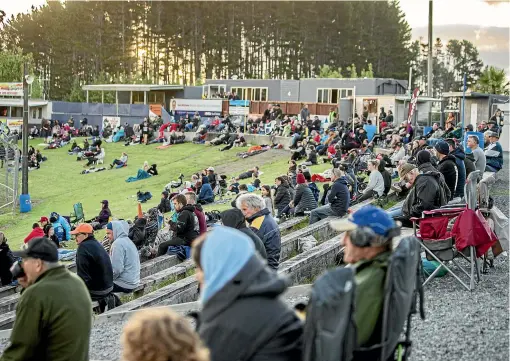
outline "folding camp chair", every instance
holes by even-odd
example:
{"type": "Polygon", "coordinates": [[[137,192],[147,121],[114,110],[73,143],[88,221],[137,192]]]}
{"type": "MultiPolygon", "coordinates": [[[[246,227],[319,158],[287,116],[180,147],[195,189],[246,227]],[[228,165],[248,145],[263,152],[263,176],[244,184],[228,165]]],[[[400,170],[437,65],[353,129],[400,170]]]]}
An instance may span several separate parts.
{"type": "Polygon", "coordinates": [[[452,224],[459,215],[464,212],[468,208],[447,208],[423,212],[423,218],[412,218],[414,233],[425,252],[427,260],[436,261],[440,264],[422,284],[425,285],[436,276],[437,273],[443,268],[448,272],[462,285],[468,290],[474,290],[475,271],[479,282],[480,276],[476,254],[476,250],[474,246],[470,246],[461,252],[458,251],[455,244],[455,240],[451,233],[452,224]],[[447,262],[451,262],[469,278],[469,285],[462,280],[448,265],[447,262]],[[462,258],[468,261],[470,266],[469,272],[457,262],[456,257],[462,258]]]}
{"type": "Polygon", "coordinates": [[[73,205],[73,212],[70,214],[69,221],[72,226],[80,222],[85,222],[85,218],[82,204],[81,203],[77,203],[73,205]]]}

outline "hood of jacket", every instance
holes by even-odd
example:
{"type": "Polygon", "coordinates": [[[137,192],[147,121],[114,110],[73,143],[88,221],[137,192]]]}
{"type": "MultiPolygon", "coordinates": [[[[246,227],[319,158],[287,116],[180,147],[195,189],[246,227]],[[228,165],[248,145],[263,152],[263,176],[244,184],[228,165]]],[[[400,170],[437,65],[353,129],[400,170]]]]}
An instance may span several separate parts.
{"type": "Polygon", "coordinates": [[[456,159],[454,155],[450,154],[449,154],[441,160],[440,159],[439,164],[443,163],[449,160],[454,162],[455,163],[456,163],[456,159]]]}
{"type": "Polygon", "coordinates": [[[461,160],[464,160],[466,156],[464,151],[459,147],[458,147],[454,149],[450,154],[455,156],[457,158],[461,160]]]}
{"type": "Polygon", "coordinates": [[[262,209],[251,216],[249,217],[247,217],[247,219],[250,223],[255,219],[258,217],[263,216],[270,215],[270,211],[266,208],[264,208],[262,209]]]}
{"type": "Polygon", "coordinates": [[[112,221],[112,228],[114,240],[116,240],[120,238],[128,238],[129,228],[129,224],[125,221],[112,221]]]}
{"type": "Polygon", "coordinates": [[[205,177],[202,177],[202,184],[209,184],[209,178],[207,176],[203,176],[205,177]]]}
{"type": "Polygon", "coordinates": [[[253,243],[250,238],[240,231],[227,227],[215,227],[209,234],[203,244],[200,256],[200,266],[204,274],[204,282],[200,297],[201,300],[204,304],[220,291],[228,283],[233,279],[246,264],[251,257],[255,255],[255,251],[253,243]],[[222,252],[217,252],[219,248],[222,252]]]}
{"type": "Polygon", "coordinates": [[[418,166],[418,170],[423,174],[436,174],[436,173],[440,174],[440,173],[429,161],[418,166]]]}
{"type": "Polygon", "coordinates": [[[138,218],[134,223],[134,227],[141,228],[145,228],[147,224],[147,219],[145,218],[138,218]]]}
{"type": "Polygon", "coordinates": [[[198,204],[194,204],[194,208],[199,211],[202,212],[203,212],[203,209],[201,204],[197,203],[198,204]]]}
{"type": "Polygon", "coordinates": [[[188,212],[194,213],[194,209],[195,209],[193,205],[186,205],[179,211],[181,212],[185,210],[190,211],[188,212]]]}
{"type": "Polygon", "coordinates": [[[221,220],[223,224],[225,226],[237,229],[246,228],[246,223],[245,218],[243,214],[240,210],[236,208],[232,208],[224,211],[221,214],[221,220]]]}

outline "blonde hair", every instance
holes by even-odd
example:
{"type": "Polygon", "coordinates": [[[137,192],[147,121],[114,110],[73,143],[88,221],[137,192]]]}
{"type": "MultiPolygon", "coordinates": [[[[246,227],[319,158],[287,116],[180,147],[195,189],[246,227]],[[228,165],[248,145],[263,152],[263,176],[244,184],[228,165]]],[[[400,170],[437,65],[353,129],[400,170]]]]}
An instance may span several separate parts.
{"type": "Polygon", "coordinates": [[[122,336],[123,356],[123,361],[209,361],[209,353],[208,349],[204,347],[198,335],[193,331],[189,322],[183,317],[170,310],[169,308],[156,308],[154,309],[146,309],[136,312],[134,316],[130,319],[124,328],[122,336]]]}

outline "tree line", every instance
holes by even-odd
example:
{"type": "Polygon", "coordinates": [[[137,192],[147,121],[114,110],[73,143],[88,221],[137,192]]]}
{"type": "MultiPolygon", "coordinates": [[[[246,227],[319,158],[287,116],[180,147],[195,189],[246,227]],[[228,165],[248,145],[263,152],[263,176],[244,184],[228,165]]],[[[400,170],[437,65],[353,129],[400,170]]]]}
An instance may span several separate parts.
{"type": "MultiPolygon", "coordinates": [[[[370,77],[381,77],[407,79],[410,65],[414,67],[418,85],[423,61],[420,44],[411,43],[411,31],[398,2],[392,0],[364,2],[353,1],[325,2],[262,2],[135,1],[49,2],[28,12],[5,19],[0,28],[0,47],[2,52],[29,58],[34,73],[41,80],[43,92],[52,99],[67,100],[80,100],[83,95],[80,89],[82,84],[105,83],[151,83],[199,85],[206,79],[237,77],[241,79],[259,78],[296,79],[310,77],[351,77],[358,74],[370,77]]],[[[0,54],[0,80],[7,81],[8,66],[2,63],[0,54]]],[[[458,87],[457,70],[455,83],[452,87],[458,87]]]]}

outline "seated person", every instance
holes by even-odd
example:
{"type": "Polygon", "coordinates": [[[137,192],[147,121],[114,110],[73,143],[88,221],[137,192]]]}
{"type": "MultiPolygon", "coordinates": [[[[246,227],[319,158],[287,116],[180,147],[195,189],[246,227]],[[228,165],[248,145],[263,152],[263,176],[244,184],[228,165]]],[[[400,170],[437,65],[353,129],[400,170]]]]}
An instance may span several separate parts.
{"type": "Polygon", "coordinates": [[[111,212],[109,209],[109,204],[108,200],[104,200],[102,201],[101,202],[101,210],[98,216],[88,221],[85,222],[87,223],[91,223],[95,230],[101,229],[110,221],[110,217],[112,216],[111,212]]]}
{"type": "Polygon", "coordinates": [[[147,173],[153,176],[157,176],[158,174],[157,168],[157,164],[152,164],[147,170],[146,169],[147,173]]]}
{"type": "Polygon", "coordinates": [[[324,187],[324,196],[321,202],[324,205],[313,210],[310,215],[309,224],[312,224],[330,216],[342,217],[347,213],[350,203],[350,193],[348,189],[348,183],[344,171],[338,168],[334,168],[332,171],[331,180],[333,183],[329,190],[324,187]]]}
{"type": "Polygon", "coordinates": [[[372,205],[368,205],[351,214],[348,218],[331,222],[331,227],[338,231],[345,231],[342,242],[345,247],[343,261],[355,270],[355,279],[356,287],[354,304],[356,312],[354,318],[357,331],[357,346],[367,346],[370,341],[378,342],[376,333],[379,332],[384,299],[384,291],[387,267],[392,248],[392,238],[399,233],[399,227],[385,211],[372,205]]]}
{"type": "Polygon", "coordinates": [[[202,185],[200,189],[198,200],[198,203],[203,204],[205,204],[214,202],[214,193],[212,188],[209,182],[209,178],[207,176],[203,176],[205,177],[202,177],[202,185]]]}
{"type": "Polygon", "coordinates": [[[386,196],[389,192],[391,188],[391,175],[386,169],[386,163],[384,159],[380,159],[378,169],[382,176],[383,176],[384,184],[384,190],[383,195],[385,195],[386,196]]]}
{"type": "Polygon", "coordinates": [[[370,171],[369,179],[369,183],[361,196],[357,200],[358,202],[362,202],[366,200],[375,196],[380,197],[384,194],[385,186],[384,179],[382,175],[378,170],[379,164],[379,160],[370,160],[368,163],[368,171],[370,171]]]}
{"type": "Polygon", "coordinates": [[[111,256],[111,261],[113,272],[113,292],[132,293],[139,284],[140,280],[140,258],[136,247],[132,240],[128,237],[129,227],[127,221],[114,221],[107,224],[106,229],[106,233],[109,239],[112,243],[110,252],[111,256]]]}
{"type": "Polygon", "coordinates": [[[127,165],[128,157],[127,153],[123,152],[120,158],[121,159],[117,159],[113,160],[112,164],[110,164],[110,168],[111,170],[114,166],[121,167],[127,165]]]}
{"type": "Polygon", "coordinates": [[[158,210],[162,215],[171,211],[171,206],[169,196],[169,192],[167,191],[163,191],[161,194],[161,198],[160,203],[158,206],[158,210]]]}
{"type": "Polygon", "coordinates": [[[170,246],[190,246],[192,241],[199,235],[199,224],[198,219],[194,212],[195,208],[191,205],[187,205],[187,200],[184,194],[177,194],[172,200],[176,212],[177,218],[175,222],[171,220],[169,222],[169,227],[174,232],[171,240],[159,243],[157,256],[160,256],[166,254],[170,246]]]}
{"type": "Polygon", "coordinates": [[[15,261],[15,259],[9,246],[7,243],[8,241],[3,232],[0,232],[0,285],[5,286],[9,285],[13,281],[12,274],[10,271],[10,269],[15,261]]]}
{"type": "Polygon", "coordinates": [[[486,159],[486,171],[491,172],[497,172],[502,169],[503,163],[503,151],[501,146],[499,142],[499,135],[497,132],[487,131],[486,134],[488,135],[489,143],[484,152],[486,159]]]}
{"type": "Polygon", "coordinates": [[[307,160],[301,164],[303,164],[309,166],[313,165],[317,165],[317,152],[316,152],[314,147],[310,145],[306,148],[307,160]]]}
{"type": "Polygon", "coordinates": [[[24,240],[24,244],[27,244],[31,239],[35,238],[42,237],[45,235],[43,230],[38,223],[34,223],[32,227],[32,231],[29,234],[24,240]]]}
{"type": "Polygon", "coordinates": [[[88,167],[92,165],[93,163],[98,161],[99,159],[100,154],[105,151],[98,145],[97,144],[95,151],[91,152],[85,152],[84,155],[87,159],[87,163],[84,166],[84,167],[88,167]]]}
{"type": "Polygon", "coordinates": [[[130,229],[128,235],[128,236],[132,241],[135,245],[137,249],[141,249],[145,245],[147,237],[146,238],[146,233],[145,229],[147,224],[147,219],[145,218],[137,218],[134,223],[134,224],[130,229]]]}

